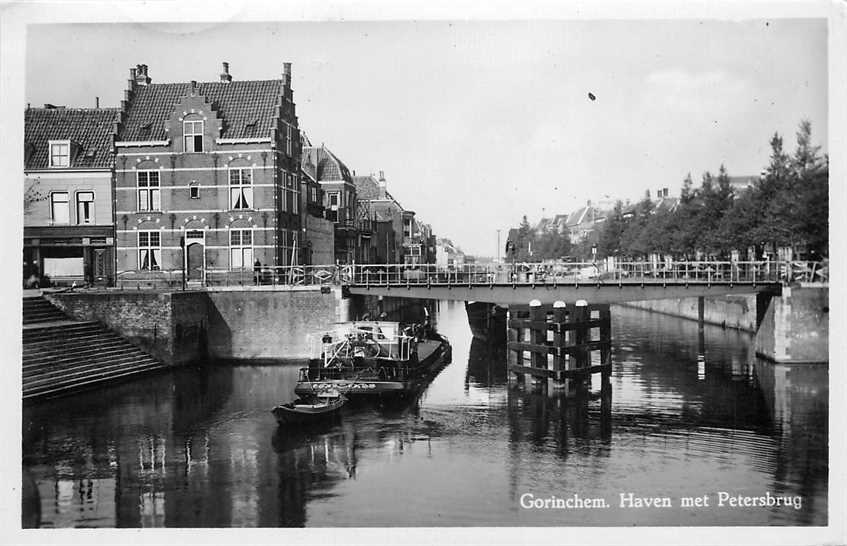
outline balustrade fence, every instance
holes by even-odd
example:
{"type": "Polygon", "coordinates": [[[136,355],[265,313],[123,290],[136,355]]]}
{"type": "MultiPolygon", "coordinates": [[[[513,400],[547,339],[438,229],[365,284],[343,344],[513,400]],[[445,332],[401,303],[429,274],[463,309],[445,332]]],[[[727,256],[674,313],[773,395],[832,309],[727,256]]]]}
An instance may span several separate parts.
{"type": "MultiPolygon", "coordinates": [[[[187,280],[187,287],[246,286],[314,286],[337,285],[380,286],[443,285],[482,285],[639,284],[703,283],[707,284],[821,282],[828,282],[828,269],[823,262],[795,261],[680,261],[654,262],[617,262],[613,263],[597,262],[543,264],[522,263],[448,266],[431,264],[375,264],[284,266],[263,266],[258,269],[210,269],[187,280]]],[[[182,272],[178,271],[125,272],[118,275],[118,287],[131,287],[157,283],[172,287],[182,285],[182,272]]]]}

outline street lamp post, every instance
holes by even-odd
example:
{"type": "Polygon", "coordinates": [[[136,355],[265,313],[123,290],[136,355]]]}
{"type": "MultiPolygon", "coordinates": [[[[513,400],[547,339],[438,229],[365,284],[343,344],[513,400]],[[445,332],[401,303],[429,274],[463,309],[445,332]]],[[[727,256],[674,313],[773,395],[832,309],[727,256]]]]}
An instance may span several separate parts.
{"type": "Polygon", "coordinates": [[[497,229],[497,262],[499,265],[500,261],[500,237],[501,229],[497,229]]]}

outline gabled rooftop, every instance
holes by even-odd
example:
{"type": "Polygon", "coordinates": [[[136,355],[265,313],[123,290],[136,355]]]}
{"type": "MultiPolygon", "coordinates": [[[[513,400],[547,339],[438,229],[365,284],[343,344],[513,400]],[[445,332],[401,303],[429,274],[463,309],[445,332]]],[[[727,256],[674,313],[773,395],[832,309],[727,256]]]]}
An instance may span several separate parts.
{"type": "Polygon", "coordinates": [[[25,170],[49,169],[49,140],[69,140],[71,144],[70,169],[112,168],[111,150],[114,125],[118,120],[119,110],[115,108],[51,108],[27,108],[25,112],[25,170]]]}
{"type": "Polygon", "coordinates": [[[353,179],[347,166],[330,151],[323,145],[319,147],[304,147],[302,153],[301,164],[309,159],[316,168],[316,178],[319,182],[328,181],[344,181],[352,183],[353,179]]]}
{"type": "Polygon", "coordinates": [[[353,182],[356,187],[357,198],[360,200],[367,200],[380,199],[380,192],[379,183],[373,175],[366,176],[353,176],[353,182]]]}
{"type": "Polygon", "coordinates": [[[153,141],[168,139],[168,134],[165,130],[165,123],[171,117],[180,101],[194,92],[203,97],[223,121],[220,138],[270,138],[284,89],[284,81],[280,80],[231,81],[227,82],[198,82],[194,88],[191,82],[135,85],[119,135],[119,141],[153,141]]]}

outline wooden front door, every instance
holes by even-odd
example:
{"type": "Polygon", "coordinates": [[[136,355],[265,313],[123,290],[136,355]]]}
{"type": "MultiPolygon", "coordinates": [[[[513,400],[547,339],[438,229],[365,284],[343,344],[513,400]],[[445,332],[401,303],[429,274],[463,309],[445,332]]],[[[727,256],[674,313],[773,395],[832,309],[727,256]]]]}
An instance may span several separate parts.
{"type": "Polygon", "coordinates": [[[193,243],[187,246],[187,267],[186,276],[189,281],[203,281],[204,257],[204,246],[200,243],[193,243]]]}

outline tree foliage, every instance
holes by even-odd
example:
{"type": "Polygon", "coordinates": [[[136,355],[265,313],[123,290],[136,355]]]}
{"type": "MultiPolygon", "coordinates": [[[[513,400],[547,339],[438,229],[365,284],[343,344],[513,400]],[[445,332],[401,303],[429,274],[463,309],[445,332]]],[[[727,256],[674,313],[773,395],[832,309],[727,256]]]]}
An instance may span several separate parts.
{"type": "Polygon", "coordinates": [[[770,140],[771,154],[763,175],[753,188],[734,193],[726,167],[721,165],[716,177],[708,172],[704,173],[699,186],[695,188],[690,173],[684,178],[678,203],[672,212],[664,207],[654,211],[646,198],[637,205],[632,216],[626,219],[613,210],[600,237],[600,253],[605,256],[617,254],[628,257],[642,257],[652,253],[667,254],[689,259],[697,255],[727,258],[732,250],[760,249],[766,245],[771,248],[792,247],[796,252],[814,257],[828,256],[828,158],[820,154],[820,146],[812,145],[811,124],[805,120],[800,123],[796,136],[797,145],[791,157],[784,150],[782,137],[776,133],[770,140]]]}
{"type": "Polygon", "coordinates": [[[829,237],[828,224],[828,195],[829,163],[827,155],[821,155],[821,147],[813,144],[811,124],[804,119],[799,125],[796,135],[796,148],[791,156],[785,151],[782,137],[775,133],[770,141],[771,154],[762,175],[750,188],[734,191],[725,165],[720,165],[716,176],[709,172],[703,173],[699,186],[695,186],[690,172],[683,179],[679,200],[671,207],[666,202],[659,206],[650,199],[649,192],[635,206],[624,206],[619,200],[608,214],[596,238],[571,244],[567,234],[560,234],[554,230],[534,235],[525,215],[517,231],[522,242],[517,259],[523,261],[555,259],[570,255],[590,260],[593,241],[597,242],[598,257],[612,256],[639,259],[654,253],[684,259],[699,257],[728,258],[733,250],[746,254],[748,249],[754,249],[759,256],[763,248],[792,247],[796,254],[817,258],[828,256],[829,237]]]}

